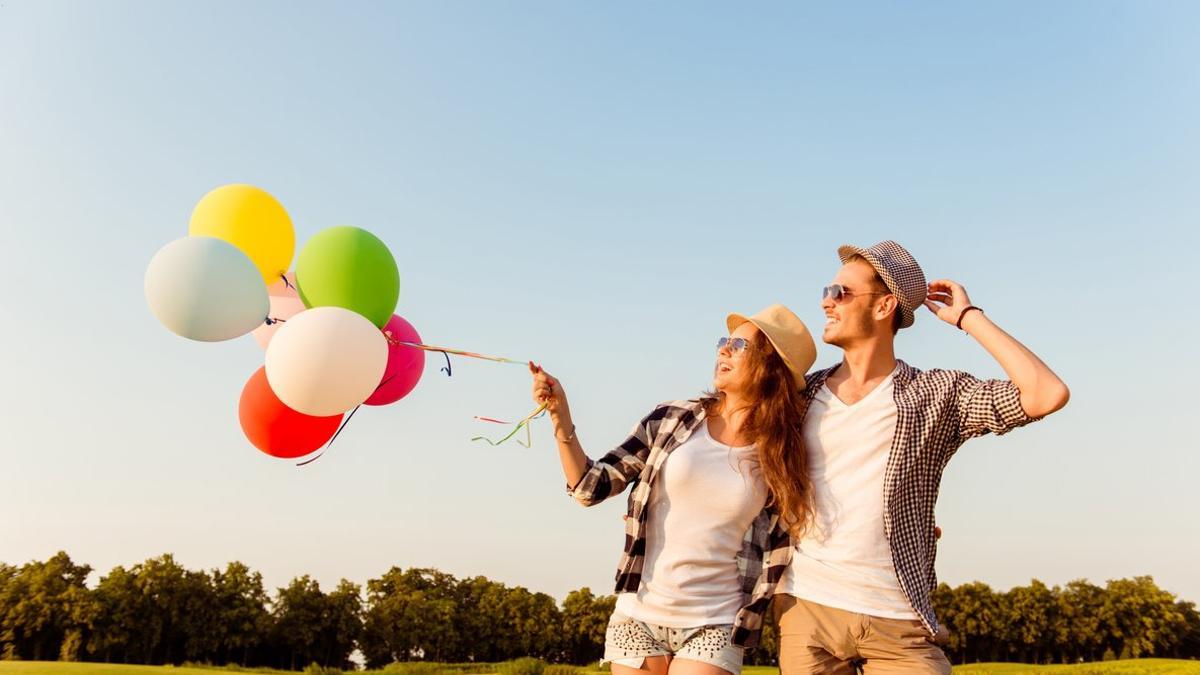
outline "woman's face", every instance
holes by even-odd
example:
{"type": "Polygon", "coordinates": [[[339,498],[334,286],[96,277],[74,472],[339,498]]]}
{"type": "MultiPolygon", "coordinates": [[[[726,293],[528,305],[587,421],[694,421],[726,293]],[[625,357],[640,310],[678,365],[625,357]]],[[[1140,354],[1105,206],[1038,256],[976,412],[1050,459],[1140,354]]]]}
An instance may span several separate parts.
{"type": "Polygon", "coordinates": [[[749,351],[761,349],[757,342],[760,331],[753,323],[745,322],[736,328],[730,336],[730,342],[737,338],[742,338],[748,343],[744,350],[738,350],[728,343],[718,349],[716,365],[714,371],[713,388],[727,394],[738,394],[747,392],[750,388],[752,375],[749,365],[749,351]]]}

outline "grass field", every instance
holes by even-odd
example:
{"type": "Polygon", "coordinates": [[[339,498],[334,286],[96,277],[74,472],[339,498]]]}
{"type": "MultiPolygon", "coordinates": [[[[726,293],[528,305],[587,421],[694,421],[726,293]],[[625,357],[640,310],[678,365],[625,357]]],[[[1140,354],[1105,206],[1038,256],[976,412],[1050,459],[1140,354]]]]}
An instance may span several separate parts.
{"type": "MultiPolygon", "coordinates": [[[[1047,675],[1200,675],[1200,661],[1160,659],[1143,659],[1077,665],[1033,666],[1018,664],[979,664],[955,667],[954,675],[1016,675],[1026,673],[1047,675]]],[[[0,661],[0,675],[212,675],[237,671],[220,668],[176,667],[81,663],[10,661],[0,661]]],[[[742,671],[746,675],[777,675],[779,671],[772,667],[748,666],[742,671]]],[[[267,673],[271,672],[284,673],[288,671],[270,671],[263,669],[255,672],[267,673]]]]}
{"type": "Polygon", "coordinates": [[[1200,661],[1161,659],[1141,659],[1072,665],[1032,666],[1017,664],[983,664],[954,667],[954,675],[1015,675],[1025,673],[1034,673],[1042,675],[1179,675],[1200,674],[1200,661]]]}

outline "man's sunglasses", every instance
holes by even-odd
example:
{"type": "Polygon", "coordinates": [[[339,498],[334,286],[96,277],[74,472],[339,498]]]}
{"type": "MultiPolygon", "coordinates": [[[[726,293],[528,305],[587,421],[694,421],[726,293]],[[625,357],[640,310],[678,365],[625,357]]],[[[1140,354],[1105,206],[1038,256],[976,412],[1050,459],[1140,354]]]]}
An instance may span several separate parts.
{"type": "Polygon", "coordinates": [[[731,355],[737,355],[742,353],[747,349],[753,346],[752,342],[743,337],[720,337],[717,342],[717,350],[726,348],[730,351],[731,355]]]}
{"type": "Polygon", "coordinates": [[[822,295],[822,299],[831,299],[836,303],[841,303],[844,301],[848,301],[857,295],[890,295],[890,292],[875,292],[853,291],[840,284],[833,284],[823,288],[822,295]]]}

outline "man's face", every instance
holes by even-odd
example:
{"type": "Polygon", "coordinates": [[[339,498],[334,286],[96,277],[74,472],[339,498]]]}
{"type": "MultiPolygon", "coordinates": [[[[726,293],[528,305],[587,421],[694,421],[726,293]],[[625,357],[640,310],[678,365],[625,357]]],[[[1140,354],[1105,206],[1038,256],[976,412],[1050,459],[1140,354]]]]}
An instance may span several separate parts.
{"type": "Polygon", "coordinates": [[[874,308],[883,290],[879,286],[874,269],[866,261],[852,260],[842,266],[831,283],[841,285],[847,293],[837,302],[830,298],[823,298],[821,305],[827,319],[823,333],[823,339],[826,343],[844,348],[856,341],[872,337],[878,328],[873,316],[874,308]]]}

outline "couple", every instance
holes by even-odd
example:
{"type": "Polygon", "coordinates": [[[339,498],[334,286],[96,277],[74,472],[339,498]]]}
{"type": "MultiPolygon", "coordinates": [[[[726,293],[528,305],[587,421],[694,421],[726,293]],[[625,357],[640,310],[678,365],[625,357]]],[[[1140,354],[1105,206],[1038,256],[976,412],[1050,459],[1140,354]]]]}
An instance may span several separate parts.
{"type": "Polygon", "coordinates": [[[584,505],[593,505],[630,488],[624,551],[616,577],[617,603],[607,629],[604,658],[618,675],[740,675],[744,648],[756,644],[772,599],[780,633],[780,663],[783,673],[849,673],[861,666],[866,673],[950,673],[950,665],[935,641],[943,636],[929,598],[935,583],[935,508],[943,466],[966,439],[989,433],[1002,434],[1056,411],[1068,403],[1068,388],[1038,357],[990,321],[958,284],[944,279],[929,284],[915,259],[899,244],[887,240],[869,248],[840,247],[841,267],[821,300],[827,318],[822,339],[844,350],[841,364],[808,374],[817,352],[806,326],[789,309],[777,304],[750,317],[731,313],[725,321],[730,335],[719,340],[712,390],[696,400],[662,403],[639,422],[627,440],[599,460],[588,459],[580,444],[563,388],[557,380],[532,363],[534,398],[548,405],[570,494],[584,505]],[[969,334],[995,358],[1011,380],[981,380],[961,371],[920,371],[894,357],[894,335],[911,324],[922,304],[943,321],[969,334]]]}

